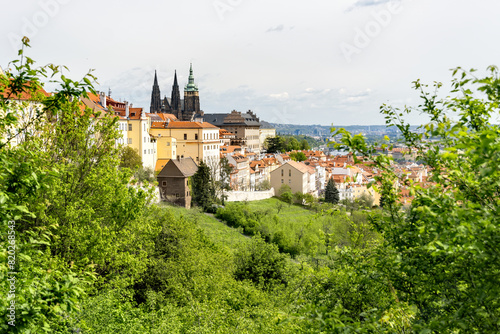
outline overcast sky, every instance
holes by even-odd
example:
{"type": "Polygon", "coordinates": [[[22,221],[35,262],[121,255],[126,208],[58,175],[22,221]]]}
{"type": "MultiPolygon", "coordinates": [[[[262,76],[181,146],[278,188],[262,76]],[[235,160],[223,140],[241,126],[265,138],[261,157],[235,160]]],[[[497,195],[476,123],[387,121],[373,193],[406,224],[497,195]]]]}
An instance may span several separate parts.
{"type": "MultiPolygon", "coordinates": [[[[199,87],[201,108],[208,113],[254,110],[263,120],[280,123],[336,125],[383,124],[385,119],[379,113],[380,104],[387,103],[397,106],[418,104],[418,95],[411,89],[412,81],[420,79],[428,83],[439,81],[449,83],[452,68],[459,66],[484,70],[490,64],[500,65],[500,21],[498,17],[500,2],[496,0],[402,0],[398,1],[376,0],[285,0],[192,0],[188,1],[72,0],[1,0],[0,66],[6,68],[9,62],[17,57],[18,42],[23,35],[30,37],[32,47],[27,53],[41,65],[48,63],[69,66],[71,79],[79,79],[90,69],[94,69],[102,91],[111,88],[113,98],[128,101],[149,111],[154,72],[158,72],[161,94],[170,97],[174,70],[177,70],[181,91],[187,80],[189,65],[192,61],[196,83],[199,87]]],[[[411,119],[414,124],[425,121],[418,115],[411,119]]]]}

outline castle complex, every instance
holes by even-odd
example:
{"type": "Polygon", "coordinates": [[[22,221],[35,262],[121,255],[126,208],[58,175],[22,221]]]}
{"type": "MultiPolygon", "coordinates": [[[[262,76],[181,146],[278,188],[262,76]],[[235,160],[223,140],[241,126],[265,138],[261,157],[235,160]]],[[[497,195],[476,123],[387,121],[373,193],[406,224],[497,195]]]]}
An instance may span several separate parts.
{"type": "Polygon", "coordinates": [[[172,87],[171,98],[169,99],[165,96],[162,100],[156,72],[155,70],[155,74],[151,98],[150,113],[169,113],[175,115],[179,121],[192,121],[195,114],[199,113],[200,111],[199,91],[197,86],[194,82],[193,70],[191,64],[188,81],[184,89],[184,99],[181,101],[179,86],[177,80],[177,76],[175,71],[174,78],[174,82],[172,87]]]}

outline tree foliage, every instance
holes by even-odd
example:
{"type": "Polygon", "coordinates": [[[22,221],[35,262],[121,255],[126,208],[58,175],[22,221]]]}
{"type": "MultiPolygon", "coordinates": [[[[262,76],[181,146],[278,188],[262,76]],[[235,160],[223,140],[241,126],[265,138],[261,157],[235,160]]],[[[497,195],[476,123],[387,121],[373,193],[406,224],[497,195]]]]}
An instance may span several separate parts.
{"type": "Polygon", "coordinates": [[[340,199],[339,195],[339,191],[337,187],[333,178],[330,178],[327,183],[325,190],[325,202],[329,203],[336,204],[338,203],[340,199]]]}
{"type": "Polygon", "coordinates": [[[120,165],[118,165],[122,168],[128,168],[132,170],[135,170],[142,166],[142,160],[141,156],[140,156],[137,148],[133,148],[129,146],[125,146],[121,149],[120,154],[120,165]]]}
{"type": "Polygon", "coordinates": [[[205,211],[211,211],[213,205],[216,201],[214,185],[212,181],[210,169],[202,160],[199,165],[196,173],[191,177],[192,183],[193,201],[200,207],[205,211]]]}
{"type": "Polygon", "coordinates": [[[384,236],[387,243],[385,248],[380,250],[376,258],[380,271],[393,286],[399,300],[415,308],[418,316],[411,321],[413,330],[421,332],[474,332],[491,333],[499,331],[500,304],[499,293],[500,285],[498,247],[500,243],[498,205],[500,171],[497,166],[500,156],[500,126],[490,123],[493,117],[498,114],[500,98],[500,80],[497,67],[490,67],[488,75],[479,78],[474,70],[468,72],[458,68],[453,73],[451,96],[444,99],[439,97],[440,82],[429,93],[428,86],[416,81],[413,86],[421,93],[422,103],[417,110],[427,115],[431,122],[419,127],[419,132],[412,132],[403,117],[417,109],[411,108],[400,109],[385,105],[380,109],[385,116],[387,125],[397,127],[407,147],[418,150],[418,159],[430,167],[429,184],[425,187],[403,181],[392,171],[390,158],[375,155],[375,146],[368,146],[361,135],[353,136],[342,129],[336,132],[343,135],[342,144],[372,160],[384,173],[377,178],[383,198],[383,214],[373,217],[373,224],[384,236]],[[415,198],[408,212],[403,211],[399,199],[397,183],[408,186],[415,198]]]}
{"type": "Polygon", "coordinates": [[[300,162],[307,160],[307,158],[306,156],[303,152],[299,151],[294,151],[296,152],[291,152],[289,155],[292,160],[300,162]]]}

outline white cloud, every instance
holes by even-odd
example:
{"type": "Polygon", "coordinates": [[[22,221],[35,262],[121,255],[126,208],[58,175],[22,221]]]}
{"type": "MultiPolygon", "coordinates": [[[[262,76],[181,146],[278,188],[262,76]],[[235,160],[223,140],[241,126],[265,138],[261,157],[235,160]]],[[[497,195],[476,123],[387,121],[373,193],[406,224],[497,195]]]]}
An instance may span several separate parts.
{"type": "Polygon", "coordinates": [[[282,92],[284,93],[272,94],[271,94],[268,96],[272,99],[281,100],[279,101],[284,101],[289,99],[289,94],[286,92],[282,92]]]}

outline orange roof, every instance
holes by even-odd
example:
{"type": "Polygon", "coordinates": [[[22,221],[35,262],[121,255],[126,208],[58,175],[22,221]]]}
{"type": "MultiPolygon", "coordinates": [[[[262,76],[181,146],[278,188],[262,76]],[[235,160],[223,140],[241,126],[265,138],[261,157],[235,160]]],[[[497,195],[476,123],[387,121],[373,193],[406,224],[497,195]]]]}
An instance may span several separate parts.
{"type": "Polygon", "coordinates": [[[207,122],[199,122],[179,121],[172,121],[168,124],[167,128],[187,129],[208,128],[212,128],[216,129],[217,127],[207,122]]]}
{"type": "Polygon", "coordinates": [[[261,167],[265,166],[264,162],[259,160],[255,160],[250,162],[250,168],[261,167]]]}
{"type": "Polygon", "coordinates": [[[152,122],[151,124],[151,128],[165,128],[165,122],[152,122]]]}
{"type": "Polygon", "coordinates": [[[301,162],[297,162],[292,160],[290,161],[289,161],[285,164],[283,166],[287,164],[295,168],[301,172],[304,173],[314,174],[315,172],[314,168],[308,166],[301,162]]]}
{"type": "Polygon", "coordinates": [[[47,97],[51,95],[45,91],[42,86],[36,87],[32,87],[33,85],[29,83],[25,84],[27,90],[34,89],[34,92],[28,92],[24,91],[19,94],[21,95],[10,95],[12,91],[8,88],[2,91],[0,91],[0,96],[14,100],[38,100],[37,94],[41,94],[45,97],[47,97]]]}
{"type": "Polygon", "coordinates": [[[155,171],[161,171],[168,162],[169,161],[171,160],[169,159],[158,159],[155,166],[155,171]]]}
{"type": "Polygon", "coordinates": [[[231,153],[237,150],[241,150],[241,146],[228,146],[224,145],[220,147],[220,150],[224,152],[225,153],[231,153]]]}
{"type": "Polygon", "coordinates": [[[168,120],[172,121],[176,121],[178,120],[176,116],[172,114],[166,113],[157,113],[156,115],[160,117],[161,118],[166,121],[168,120]]]}

